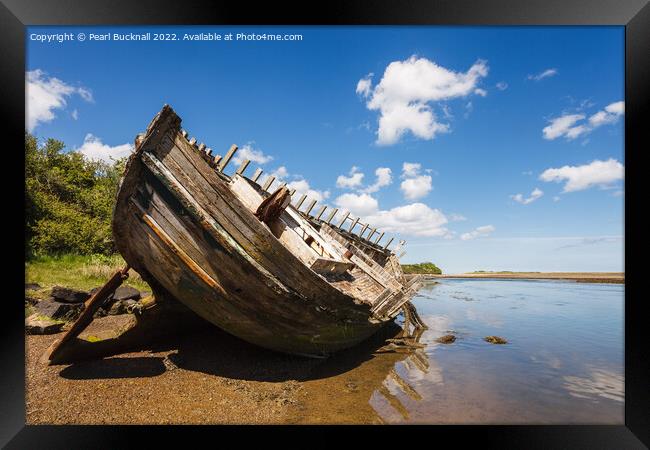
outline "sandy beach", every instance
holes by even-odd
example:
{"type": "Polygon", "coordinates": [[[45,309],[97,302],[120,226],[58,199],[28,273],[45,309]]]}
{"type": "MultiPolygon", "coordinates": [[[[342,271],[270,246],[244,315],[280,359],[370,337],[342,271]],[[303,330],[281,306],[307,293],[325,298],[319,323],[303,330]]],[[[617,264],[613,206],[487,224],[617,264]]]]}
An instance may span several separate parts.
{"type": "MultiPolygon", "coordinates": [[[[183,336],[174,336],[147,349],[69,365],[48,366],[38,361],[42,354],[60,334],[26,336],[26,423],[31,424],[208,424],[377,423],[381,421],[367,401],[374,391],[378,389],[396,362],[408,356],[402,353],[374,353],[384,344],[387,337],[393,337],[401,328],[390,326],[359,346],[326,359],[311,359],[276,353],[248,344],[209,325],[200,330],[183,336]]],[[[109,316],[93,321],[87,333],[97,333],[120,326],[127,316],[109,316]]]]}

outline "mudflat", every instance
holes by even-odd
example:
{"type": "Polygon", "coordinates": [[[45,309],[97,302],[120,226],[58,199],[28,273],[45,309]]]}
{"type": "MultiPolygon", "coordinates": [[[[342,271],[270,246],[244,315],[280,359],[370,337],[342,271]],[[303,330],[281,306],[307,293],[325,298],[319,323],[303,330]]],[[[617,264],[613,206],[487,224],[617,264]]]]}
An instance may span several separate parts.
{"type": "MultiPolygon", "coordinates": [[[[396,362],[407,357],[402,353],[376,353],[386,339],[396,335],[401,327],[391,324],[364,343],[349,350],[338,353],[327,359],[313,359],[282,354],[256,347],[227,334],[209,324],[201,329],[183,336],[175,336],[142,350],[68,365],[48,366],[39,361],[42,354],[59,335],[26,335],[26,423],[31,424],[188,424],[355,423],[377,423],[381,421],[368,402],[371,395],[381,384],[396,362]]],[[[87,334],[97,334],[120,327],[127,316],[108,316],[94,321],[87,330],[87,334]]]]}

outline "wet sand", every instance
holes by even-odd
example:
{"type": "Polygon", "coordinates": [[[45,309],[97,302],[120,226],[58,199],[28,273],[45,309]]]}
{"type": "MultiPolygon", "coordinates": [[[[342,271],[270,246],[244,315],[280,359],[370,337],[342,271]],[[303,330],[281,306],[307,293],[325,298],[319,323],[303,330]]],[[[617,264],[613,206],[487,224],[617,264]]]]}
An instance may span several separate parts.
{"type": "MultiPolygon", "coordinates": [[[[394,337],[401,329],[395,325],[390,325],[359,346],[326,359],[309,359],[276,353],[252,346],[209,325],[188,335],[174,337],[149,349],[71,365],[47,366],[39,362],[41,355],[60,334],[47,336],[26,336],[26,400],[28,424],[209,424],[232,423],[238,424],[305,423],[381,423],[380,419],[369,403],[370,398],[396,363],[408,356],[403,353],[374,353],[385,344],[385,338],[394,337]]],[[[127,316],[110,316],[93,321],[86,333],[97,334],[122,325],[127,316]]]]}
{"type": "Polygon", "coordinates": [[[624,284],[625,280],[625,276],[623,272],[510,272],[483,272],[481,273],[447,274],[439,275],[426,275],[427,278],[435,279],[440,278],[478,278],[501,279],[529,279],[552,280],[561,280],[592,283],[611,283],[624,284]]]}

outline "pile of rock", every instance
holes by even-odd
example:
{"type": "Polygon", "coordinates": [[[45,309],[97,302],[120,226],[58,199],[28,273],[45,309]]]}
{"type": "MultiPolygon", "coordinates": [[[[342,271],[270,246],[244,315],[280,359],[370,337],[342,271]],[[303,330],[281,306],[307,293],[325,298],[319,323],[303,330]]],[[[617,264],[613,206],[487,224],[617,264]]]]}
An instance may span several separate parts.
{"type": "MultiPolygon", "coordinates": [[[[101,288],[94,288],[90,292],[58,286],[52,288],[48,298],[40,299],[34,295],[27,295],[27,291],[38,291],[40,286],[32,284],[26,284],[25,288],[26,292],[25,301],[35,313],[26,318],[25,322],[27,334],[47,334],[59,332],[66,321],[72,321],[77,319],[85,307],[84,302],[101,288]]],[[[95,317],[110,315],[126,314],[131,311],[143,294],[139,291],[131,287],[119,287],[102,305],[95,314],[95,317]]],[[[144,296],[151,295],[145,292],[144,296]]]]}
{"type": "Polygon", "coordinates": [[[75,320],[83,310],[85,306],[84,303],[90,296],[88,292],[62,287],[56,286],[51,289],[50,297],[35,304],[34,308],[40,315],[65,321],[75,320]]]}
{"type": "MultiPolygon", "coordinates": [[[[131,308],[136,305],[139,299],[149,294],[142,295],[142,293],[136,289],[128,286],[124,286],[116,289],[115,293],[105,301],[97,312],[95,316],[116,315],[128,313],[131,308]]],[[[96,288],[90,291],[92,295],[100,288],[96,288]]]]}

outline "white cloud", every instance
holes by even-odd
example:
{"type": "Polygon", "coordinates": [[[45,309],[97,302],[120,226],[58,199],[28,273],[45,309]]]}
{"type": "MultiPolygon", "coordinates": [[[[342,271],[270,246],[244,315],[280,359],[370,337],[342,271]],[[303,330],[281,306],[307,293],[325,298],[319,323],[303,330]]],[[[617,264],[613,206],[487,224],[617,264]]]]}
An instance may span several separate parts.
{"type": "Polygon", "coordinates": [[[392,172],[390,168],[380,167],[375,170],[376,182],[361,191],[367,193],[372,193],[376,192],[382,188],[391,184],[392,182],[392,172]]]}
{"type": "Polygon", "coordinates": [[[294,189],[297,191],[292,198],[297,199],[304,194],[311,200],[315,200],[320,203],[329,198],[330,194],[328,190],[323,191],[314,189],[310,186],[309,182],[301,176],[291,175],[285,166],[280,166],[268,174],[267,177],[273,176],[275,179],[268,189],[269,192],[273,192],[290,177],[294,177],[294,180],[286,183],[289,189],[294,189]]]}
{"type": "Polygon", "coordinates": [[[402,172],[402,176],[405,177],[413,177],[418,175],[420,170],[421,170],[421,164],[419,163],[413,163],[405,162],[403,163],[402,172]]]}
{"type": "Polygon", "coordinates": [[[369,77],[361,79],[357,85],[356,91],[368,99],[366,106],[371,110],[378,110],[380,114],[377,141],[379,145],[393,145],[408,131],[420,139],[432,140],[437,134],[449,131],[449,125],[438,122],[436,115],[432,112],[431,103],[469,95],[476,92],[479,80],[487,75],[488,69],[486,62],[478,60],[466,73],[451,71],[427,59],[412,56],[405,61],[392,61],[387,67],[380,82],[373,89],[369,77]]]}
{"type": "Polygon", "coordinates": [[[400,187],[406,199],[413,200],[421,198],[427,195],[432,190],[432,177],[428,175],[419,175],[419,176],[402,181],[400,187]]]}
{"type": "Polygon", "coordinates": [[[624,101],[619,101],[607,105],[604,109],[597,112],[590,116],[587,121],[577,124],[587,117],[583,114],[565,114],[556,118],[550,119],[550,124],[542,129],[544,138],[548,140],[553,140],[563,136],[568,140],[572,140],[582,135],[588,134],[595,129],[603,125],[616,123],[620,117],[624,114],[624,101]]]}
{"type": "Polygon", "coordinates": [[[238,165],[242,163],[246,159],[250,160],[251,162],[256,163],[261,165],[271,161],[273,157],[269,155],[265,155],[261,150],[252,148],[252,143],[248,143],[242,147],[238,149],[238,150],[233,157],[233,162],[238,165]]]}
{"type": "Polygon", "coordinates": [[[595,160],[591,163],[579,166],[564,166],[560,168],[550,168],[546,170],[540,175],[539,179],[545,181],[566,182],[562,192],[570,192],[584,190],[595,186],[599,186],[605,188],[610,186],[615,182],[624,179],[624,167],[621,163],[611,157],[608,161],[595,160]]]}
{"type": "Polygon", "coordinates": [[[536,188],[531,192],[530,197],[526,198],[524,198],[522,194],[518,193],[519,194],[512,195],[510,196],[514,201],[525,205],[529,204],[542,197],[544,192],[537,188],[536,188]]]}
{"type": "Polygon", "coordinates": [[[74,120],[78,120],[78,110],[76,109],[74,109],[71,114],[71,116],[74,120]]]}
{"type": "Polygon", "coordinates": [[[336,198],[335,203],[339,208],[345,209],[358,216],[364,216],[375,213],[378,209],[378,201],[370,195],[365,193],[360,194],[346,193],[336,198]]]}
{"type": "Polygon", "coordinates": [[[298,199],[301,195],[306,194],[307,198],[315,200],[320,203],[329,198],[330,194],[329,190],[322,191],[311,188],[309,182],[303,178],[304,179],[295,180],[288,183],[287,186],[290,189],[296,189],[296,193],[295,193],[293,198],[298,199]]]}
{"type": "Polygon", "coordinates": [[[89,133],[86,135],[82,146],[74,150],[81,153],[89,159],[94,160],[99,160],[110,163],[120,158],[129,156],[133,149],[133,145],[128,143],[122,144],[123,145],[112,146],[102,143],[101,139],[89,133]]]}
{"type": "Polygon", "coordinates": [[[538,74],[529,74],[527,78],[531,80],[539,81],[545,78],[554,76],[558,73],[557,69],[553,68],[549,68],[551,69],[547,69],[542,72],[538,74]]]}
{"type": "Polygon", "coordinates": [[[74,87],[54,77],[48,77],[44,71],[38,69],[26,72],[27,120],[27,128],[31,133],[39,124],[50,122],[56,117],[54,111],[58,109],[64,109],[67,104],[66,99],[76,94],[86,101],[90,102],[93,101],[91,92],[87,89],[80,87],[74,87]]]}
{"type": "Polygon", "coordinates": [[[557,202],[561,200],[561,197],[557,196],[554,196],[553,199],[554,202],[557,202]]]}
{"type": "Polygon", "coordinates": [[[372,79],[373,73],[370,73],[365,77],[359,80],[357,84],[356,91],[356,93],[363,96],[364,97],[368,97],[369,93],[370,95],[371,89],[372,79]]]}
{"type": "Polygon", "coordinates": [[[461,240],[471,240],[480,237],[484,237],[489,235],[496,230],[493,225],[487,225],[485,226],[478,227],[471,232],[465,233],[460,236],[461,240]]]}
{"type": "Polygon", "coordinates": [[[421,164],[415,163],[404,162],[402,169],[402,178],[406,179],[400,184],[400,188],[403,193],[405,198],[409,200],[415,200],[426,196],[432,189],[432,177],[429,175],[420,175],[421,164]]]}
{"type": "Polygon", "coordinates": [[[474,90],[474,92],[475,94],[480,96],[482,97],[486,97],[487,95],[487,91],[483,89],[479,88],[478,88],[474,90]]]}
{"type": "Polygon", "coordinates": [[[620,101],[612,103],[605,107],[605,111],[612,114],[622,115],[625,111],[625,105],[624,101],[620,101]]]}
{"type": "Polygon", "coordinates": [[[448,217],[449,220],[452,221],[456,222],[457,221],[466,221],[467,219],[466,217],[460,214],[455,213],[451,213],[448,217]]]}
{"type": "Polygon", "coordinates": [[[360,187],[363,181],[364,174],[359,171],[358,167],[353,166],[349,172],[349,176],[341,175],[338,176],[336,182],[336,186],[340,188],[345,188],[352,189],[360,187]]]}
{"type": "Polygon", "coordinates": [[[280,166],[272,172],[271,171],[271,176],[275,176],[277,180],[282,180],[286,178],[289,174],[285,166],[280,166]]]}
{"type": "Polygon", "coordinates": [[[503,91],[507,89],[508,87],[508,83],[501,81],[496,84],[496,88],[501,91],[503,91]]]}
{"type": "Polygon", "coordinates": [[[386,232],[391,233],[399,233],[405,235],[431,237],[441,236],[442,237],[449,235],[449,231],[444,225],[449,222],[445,215],[438,209],[433,209],[422,203],[414,203],[397,207],[388,210],[381,210],[363,218],[374,227],[377,227],[386,232]]]}
{"type": "Polygon", "coordinates": [[[566,135],[575,123],[585,118],[585,114],[572,114],[570,115],[564,115],[550,120],[550,125],[546,126],[543,130],[544,138],[548,140],[552,140],[557,138],[563,135],[566,135]]]}

